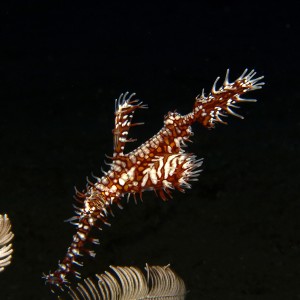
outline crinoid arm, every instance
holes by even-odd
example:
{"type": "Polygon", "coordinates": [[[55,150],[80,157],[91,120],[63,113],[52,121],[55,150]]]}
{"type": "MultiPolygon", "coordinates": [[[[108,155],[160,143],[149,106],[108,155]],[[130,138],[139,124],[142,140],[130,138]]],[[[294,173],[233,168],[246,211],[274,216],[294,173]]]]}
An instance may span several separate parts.
{"type": "Polygon", "coordinates": [[[132,123],[132,119],[135,111],[140,108],[140,109],[144,109],[148,107],[140,101],[134,98],[136,94],[135,93],[129,94],[129,92],[124,93],[126,94],[121,94],[118,99],[115,100],[115,128],[113,129],[114,139],[114,157],[121,156],[123,155],[125,144],[128,142],[136,141],[133,139],[127,139],[130,127],[133,127],[138,125],[142,125],[144,123],[132,123]]]}
{"type": "Polygon", "coordinates": [[[135,267],[111,267],[115,274],[106,271],[105,273],[96,275],[96,280],[92,278],[85,279],[83,283],[79,283],[75,288],[70,288],[69,294],[73,300],[79,300],[83,299],[88,300],[101,300],[124,299],[140,300],[147,299],[163,299],[184,300],[186,293],[186,288],[183,280],[168,266],[152,266],[146,265],[146,277],[140,269],[135,267]]]}
{"type": "Polygon", "coordinates": [[[9,242],[13,239],[14,235],[11,230],[11,224],[9,219],[7,215],[6,214],[4,215],[0,215],[0,272],[2,272],[6,266],[8,266],[11,262],[12,255],[11,257],[11,255],[13,251],[11,242],[9,245],[9,242]]]}
{"type": "Polygon", "coordinates": [[[261,89],[263,84],[265,83],[260,81],[264,78],[263,76],[255,78],[256,72],[253,70],[249,72],[247,68],[234,82],[229,82],[229,70],[228,68],[223,85],[218,90],[216,86],[220,77],[218,77],[214,83],[210,93],[206,97],[203,90],[201,95],[198,95],[195,102],[193,112],[189,115],[190,121],[196,120],[204,126],[210,128],[214,127],[216,122],[227,124],[222,118],[230,114],[242,119],[244,117],[232,110],[238,108],[237,103],[248,102],[255,102],[255,99],[249,99],[241,98],[242,95],[250,91],[261,89]]]}

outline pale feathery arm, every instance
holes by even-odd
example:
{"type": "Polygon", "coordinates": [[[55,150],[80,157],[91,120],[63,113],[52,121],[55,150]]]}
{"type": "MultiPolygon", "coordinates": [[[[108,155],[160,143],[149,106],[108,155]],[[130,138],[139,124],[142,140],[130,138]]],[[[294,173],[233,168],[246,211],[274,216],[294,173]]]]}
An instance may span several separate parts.
{"type": "Polygon", "coordinates": [[[11,242],[9,245],[9,241],[10,242],[14,236],[14,235],[11,230],[11,224],[9,219],[7,215],[6,214],[2,215],[0,213],[0,272],[2,272],[6,266],[8,266],[11,262],[12,255],[11,257],[11,255],[13,251],[11,242]]]}
{"type": "Polygon", "coordinates": [[[107,271],[104,273],[99,275],[97,274],[95,279],[88,278],[84,279],[83,283],[79,283],[75,288],[70,288],[69,294],[73,300],[105,300],[120,299],[125,300],[129,299],[134,300],[153,299],[184,300],[187,292],[184,282],[169,266],[150,266],[146,263],[146,277],[139,268],[133,267],[109,267],[114,271],[114,275],[107,271]]]}

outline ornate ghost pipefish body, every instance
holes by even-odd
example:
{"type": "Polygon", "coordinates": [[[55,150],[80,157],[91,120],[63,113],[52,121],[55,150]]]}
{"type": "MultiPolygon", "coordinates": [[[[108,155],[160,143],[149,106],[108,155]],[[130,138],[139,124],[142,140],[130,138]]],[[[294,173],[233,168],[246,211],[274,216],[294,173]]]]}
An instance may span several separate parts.
{"type": "Polygon", "coordinates": [[[231,109],[239,107],[235,105],[242,102],[255,102],[255,99],[244,99],[240,96],[252,90],[260,89],[264,83],[260,81],[263,77],[255,78],[256,72],[246,70],[233,82],[228,81],[228,70],[223,84],[220,88],[216,89],[217,78],[210,93],[206,97],[203,90],[196,98],[192,112],[182,115],[176,112],[170,112],[165,116],[164,125],[157,134],[130,153],[124,154],[125,143],[135,141],[127,138],[130,127],[143,124],[139,123],[132,124],[132,119],[136,110],[147,108],[141,101],[134,99],[135,94],[124,93],[116,101],[114,137],[114,150],[110,165],[110,170],[100,178],[96,178],[96,183],[89,182],[85,191],[80,192],[76,190],[75,199],[81,203],[81,208],[77,208],[76,216],[70,219],[70,222],[76,225],[77,231],[73,236],[73,240],[64,258],[59,264],[58,269],[48,275],[43,275],[47,283],[61,288],[68,283],[67,275],[72,273],[79,277],[79,273],[74,270],[74,264],[83,265],[76,259],[84,253],[95,256],[94,251],[84,248],[87,242],[98,244],[99,240],[89,237],[90,232],[93,227],[100,227],[104,224],[108,224],[108,216],[111,212],[112,205],[116,204],[121,207],[121,199],[125,196],[140,194],[147,190],[154,190],[164,200],[171,196],[170,189],[176,189],[182,192],[187,188],[191,188],[190,181],[196,180],[200,172],[199,168],[202,164],[202,159],[196,159],[195,155],[185,152],[183,148],[193,133],[191,127],[196,121],[208,128],[213,128],[217,122],[226,124],[222,118],[229,114],[242,118],[244,118],[231,109]]]}

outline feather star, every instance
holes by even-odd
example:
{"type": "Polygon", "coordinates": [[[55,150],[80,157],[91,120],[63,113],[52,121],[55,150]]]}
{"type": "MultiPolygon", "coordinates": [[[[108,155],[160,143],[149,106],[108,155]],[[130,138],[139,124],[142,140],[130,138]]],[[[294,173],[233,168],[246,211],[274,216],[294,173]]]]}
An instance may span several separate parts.
{"type": "Polygon", "coordinates": [[[240,96],[252,90],[260,89],[265,82],[261,82],[263,76],[255,78],[256,73],[253,69],[249,73],[247,69],[233,82],[229,82],[227,71],[223,85],[218,90],[216,86],[219,76],[216,80],[209,94],[205,96],[204,91],[196,97],[192,112],[182,115],[176,112],[170,112],[165,116],[164,125],[153,137],[137,148],[129,153],[124,153],[125,143],[135,141],[127,137],[130,128],[142,123],[132,123],[133,116],[136,110],[148,108],[143,103],[135,98],[135,94],[122,93],[115,103],[115,126],[113,130],[114,140],[114,150],[110,165],[110,170],[94,183],[88,181],[87,188],[81,192],[76,190],[75,198],[81,203],[81,208],[77,208],[76,215],[68,221],[76,225],[76,232],[64,258],[59,264],[57,270],[44,276],[46,282],[63,290],[63,286],[69,284],[68,275],[73,274],[80,279],[80,273],[74,269],[74,264],[83,265],[76,259],[84,253],[95,256],[95,252],[84,247],[87,242],[98,244],[98,239],[91,238],[89,235],[92,228],[96,227],[100,228],[103,224],[108,224],[108,215],[112,214],[111,207],[116,203],[120,208],[123,196],[140,195],[145,191],[153,190],[164,200],[171,196],[170,190],[176,189],[182,192],[187,188],[191,187],[190,182],[196,180],[200,172],[199,168],[202,164],[202,159],[196,159],[195,155],[185,152],[183,148],[193,133],[191,127],[196,121],[208,128],[213,128],[216,123],[227,124],[222,118],[229,114],[242,118],[244,118],[231,109],[239,107],[235,104],[243,102],[255,102],[255,99],[245,99],[240,96]]]}

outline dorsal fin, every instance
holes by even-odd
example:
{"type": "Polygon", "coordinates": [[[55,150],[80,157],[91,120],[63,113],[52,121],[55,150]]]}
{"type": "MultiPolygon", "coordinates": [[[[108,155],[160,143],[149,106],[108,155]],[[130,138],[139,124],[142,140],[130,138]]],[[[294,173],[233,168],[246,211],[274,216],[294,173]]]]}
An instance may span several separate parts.
{"type": "Polygon", "coordinates": [[[113,129],[114,139],[114,152],[113,156],[115,157],[119,156],[123,156],[123,153],[126,142],[132,142],[136,140],[132,139],[127,139],[128,134],[130,127],[141,125],[144,123],[137,123],[131,124],[134,113],[137,109],[142,108],[142,109],[147,108],[147,105],[143,105],[143,102],[136,99],[132,100],[136,94],[134,93],[129,95],[129,91],[124,94],[121,94],[118,99],[115,100],[115,128],[113,129]]]}

